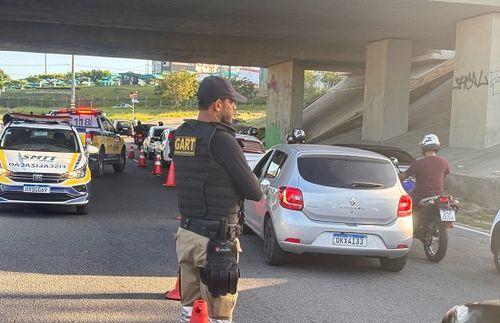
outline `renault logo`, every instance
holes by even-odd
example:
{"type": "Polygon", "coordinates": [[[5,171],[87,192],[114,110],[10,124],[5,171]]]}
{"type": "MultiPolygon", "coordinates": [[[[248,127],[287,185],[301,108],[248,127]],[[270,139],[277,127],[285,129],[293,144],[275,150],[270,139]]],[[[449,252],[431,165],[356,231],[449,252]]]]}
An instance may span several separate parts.
{"type": "Polygon", "coordinates": [[[356,202],[356,200],[353,196],[353,198],[351,198],[350,203],[351,206],[355,206],[356,202]]]}
{"type": "Polygon", "coordinates": [[[36,182],[41,182],[43,179],[43,175],[41,174],[33,174],[33,181],[36,182]]]}

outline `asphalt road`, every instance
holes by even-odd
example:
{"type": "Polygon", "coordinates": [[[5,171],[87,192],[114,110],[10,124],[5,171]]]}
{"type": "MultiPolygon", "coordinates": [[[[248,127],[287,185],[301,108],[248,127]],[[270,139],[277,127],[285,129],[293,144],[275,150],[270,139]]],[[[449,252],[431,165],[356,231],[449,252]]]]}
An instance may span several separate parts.
{"type": "MultiPolygon", "coordinates": [[[[163,300],[163,293],[174,285],[177,270],[173,234],[178,225],[175,189],[161,187],[163,178],[150,175],[151,160],[147,169],[139,169],[129,160],[125,174],[114,174],[111,167],[107,169],[105,177],[94,181],[90,215],[75,216],[73,208],[53,207],[2,206],[0,210],[0,322],[69,322],[175,322],[178,316],[179,302],[163,300]]],[[[452,305],[468,302],[500,298],[500,277],[493,266],[487,236],[455,228],[451,233],[448,254],[441,264],[433,264],[427,261],[419,242],[414,243],[406,269],[399,273],[388,273],[379,269],[377,259],[328,256],[294,256],[284,267],[270,267],[265,264],[262,255],[263,243],[254,235],[242,236],[243,254],[241,258],[241,290],[234,322],[437,322],[452,305]]]]}

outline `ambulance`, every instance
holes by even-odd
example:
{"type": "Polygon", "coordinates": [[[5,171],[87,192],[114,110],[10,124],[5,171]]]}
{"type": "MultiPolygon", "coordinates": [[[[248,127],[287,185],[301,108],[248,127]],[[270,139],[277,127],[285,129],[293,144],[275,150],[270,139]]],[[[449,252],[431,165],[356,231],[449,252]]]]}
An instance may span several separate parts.
{"type": "Polygon", "coordinates": [[[90,194],[91,173],[88,166],[88,159],[87,155],[98,152],[98,148],[89,145],[84,148],[77,130],[71,124],[71,118],[65,117],[17,114],[12,114],[13,121],[4,126],[0,139],[0,203],[67,205],[76,206],[76,214],[87,214],[90,194]]]}

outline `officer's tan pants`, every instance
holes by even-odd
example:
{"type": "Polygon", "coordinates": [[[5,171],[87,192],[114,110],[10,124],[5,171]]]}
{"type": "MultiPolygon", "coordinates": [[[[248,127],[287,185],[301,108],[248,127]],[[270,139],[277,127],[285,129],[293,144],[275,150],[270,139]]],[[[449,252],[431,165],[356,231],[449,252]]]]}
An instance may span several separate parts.
{"type": "MultiPolygon", "coordinates": [[[[204,299],[208,305],[209,318],[231,320],[238,294],[229,294],[215,298],[210,293],[206,285],[201,282],[200,277],[200,269],[206,266],[206,247],[209,240],[208,238],[184,229],[179,228],[176,234],[176,250],[181,277],[180,284],[182,306],[193,306],[194,301],[198,299],[204,299]]],[[[237,241],[238,250],[241,252],[239,241],[237,241]]]]}

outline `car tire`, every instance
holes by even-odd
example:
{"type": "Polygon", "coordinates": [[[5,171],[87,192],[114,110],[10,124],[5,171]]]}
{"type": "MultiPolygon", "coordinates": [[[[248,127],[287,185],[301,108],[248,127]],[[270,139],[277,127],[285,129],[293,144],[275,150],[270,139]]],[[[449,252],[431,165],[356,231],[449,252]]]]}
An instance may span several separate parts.
{"type": "Polygon", "coordinates": [[[115,172],[119,173],[123,173],[125,169],[126,163],[126,151],[125,147],[123,147],[119,157],[119,161],[117,163],[113,164],[113,168],[115,172]]]}
{"type": "Polygon", "coordinates": [[[87,215],[88,213],[88,204],[84,204],[86,205],[80,205],[76,206],[76,214],[79,215],[87,215]]]}
{"type": "Polygon", "coordinates": [[[267,220],[265,221],[264,234],[264,252],[265,262],[269,265],[273,266],[277,266],[283,264],[286,256],[286,252],[281,249],[276,238],[271,218],[267,216],[267,220]]]}
{"type": "Polygon", "coordinates": [[[398,272],[402,270],[405,266],[407,261],[407,257],[405,254],[405,256],[398,258],[393,259],[385,258],[379,258],[380,264],[382,269],[388,271],[394,272],[398,272]]]}
{"type": "Polygon", "coordinates": [[[104,175],[104,157],[105,153],[103,148],[101,148],[98,155],[97,159],[94,166],[94,173],[96,177],[103,177],[104,175]]]}

